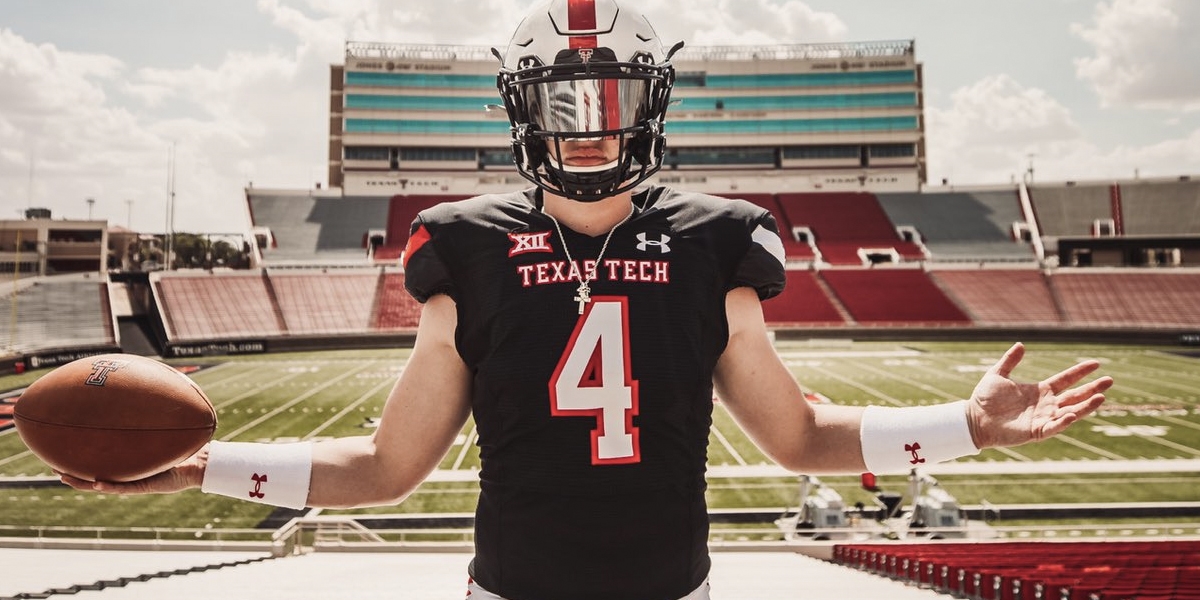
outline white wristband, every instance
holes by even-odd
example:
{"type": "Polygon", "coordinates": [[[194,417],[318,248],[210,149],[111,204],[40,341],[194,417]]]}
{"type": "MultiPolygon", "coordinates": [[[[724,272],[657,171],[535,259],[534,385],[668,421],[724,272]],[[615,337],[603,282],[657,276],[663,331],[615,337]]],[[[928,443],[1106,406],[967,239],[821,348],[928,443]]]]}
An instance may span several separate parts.
{"type": "Polygon", "coordinates": [[[860,430],[862,455],[868,471],[875,473],[893,473],[905,471],[924,465],[976,454],[980,451],[973,442],[966,416],[966,400],[943,404],[901,408],[870,406],[863,412],[860,430]]]}
{"type": "Polygon", "coordinates": [[[282,507],[298,509],[305,507],[309,490],[312,466],[312,442],[276,444],[213,441],[210,445],[208,459],[201,486],[203,492],[210,493],[282,507]]]}

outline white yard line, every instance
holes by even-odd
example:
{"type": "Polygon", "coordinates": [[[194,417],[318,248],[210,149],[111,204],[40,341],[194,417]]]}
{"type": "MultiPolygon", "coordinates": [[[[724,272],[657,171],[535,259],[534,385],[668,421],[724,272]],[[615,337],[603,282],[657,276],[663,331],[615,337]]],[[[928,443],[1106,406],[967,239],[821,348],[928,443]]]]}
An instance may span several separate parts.
{"type": "Polygon", "coordinates": [[[731,444],[728,440],[720,431],[715,423],[711,425],[710,429],[718,441],[730,454],[739,466],[744,466],[748,464],[745,460],[731,444]]]}
{"type": "Polygon", "coordinates": [[[468,453],[477,434],[477,429],[473,424],[471,429],[465,438],[458,454],[452,466],[452,470],[459,470],[461,467],[468,453]]]}
{"type": "Polygon", "coordinates": [[[385,380],[373,387],[358,398],[335,415],[324,422],[312,431],[305,435],[302,439],[307,440],[313,438],[379,392],[383,389],[391,386],[394,383],[388,379],[385,380]]]}

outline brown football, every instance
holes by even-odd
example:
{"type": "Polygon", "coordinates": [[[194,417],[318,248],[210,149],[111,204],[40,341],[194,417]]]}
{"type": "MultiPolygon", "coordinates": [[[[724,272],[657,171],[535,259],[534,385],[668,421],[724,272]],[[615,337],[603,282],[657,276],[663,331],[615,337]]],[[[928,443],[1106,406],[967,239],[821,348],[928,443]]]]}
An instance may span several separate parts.
{"type": "Polygon", "coordinates": [[[18,435],[30,450],[54,470],[87,480],[116,482],[137,480],[166,470],[190,456],[212,439],[217,423],[215,410],[204,392],[189,378],[170,366],[151,358],[122,354],[104,354],[80,359],[61,366],[40,377],[22,393],[13,414],[18,435]]]}

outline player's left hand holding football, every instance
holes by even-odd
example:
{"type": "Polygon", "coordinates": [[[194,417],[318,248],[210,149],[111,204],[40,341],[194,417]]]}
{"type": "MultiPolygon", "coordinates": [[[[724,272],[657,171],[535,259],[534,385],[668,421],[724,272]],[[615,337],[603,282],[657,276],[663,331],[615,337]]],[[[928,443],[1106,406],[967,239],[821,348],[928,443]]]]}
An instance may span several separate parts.
{"type": "Polygon", "coordinates": [[[1104,402],[1104,392],[1114,384],[1112,378],[1105,376],[1080,385],[1079,382],[1099,368],[1099,363],[1093,360],[1083,361],[1037,383],[1018,382],[1009,377],[1024,355],[1026,349],[1019,342],[1010,348],[996,364],[992,366],[974,389],[967,408],[968,421],[975,444],[980,448],[1017,445],[1048,438],[1061,432],[1073,423],[1093,412],[1104,402]]]}
{"type": "Polygon", "coordinates": [[[139,480],[124,482],[94,482],[62,473],[58,473],[62,482],[77,490],[114,494],[167,494],[200,487],[207,455],[207,445],[195,454],[173,468],[139,480]]]}

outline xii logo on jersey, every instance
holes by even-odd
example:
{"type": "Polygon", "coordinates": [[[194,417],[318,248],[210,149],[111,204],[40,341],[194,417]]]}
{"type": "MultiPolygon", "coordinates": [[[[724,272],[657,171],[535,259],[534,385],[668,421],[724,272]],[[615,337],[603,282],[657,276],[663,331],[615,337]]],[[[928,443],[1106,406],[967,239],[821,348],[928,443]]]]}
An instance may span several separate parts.
{"type": "Polygon", "coordinates": [[[510,258],[521,254],[532,253],[549,253],[553,251],[549,244],[550,231],[526,233],[509,233],[508,237],[514,244],[508,254],[510,258]]]}

